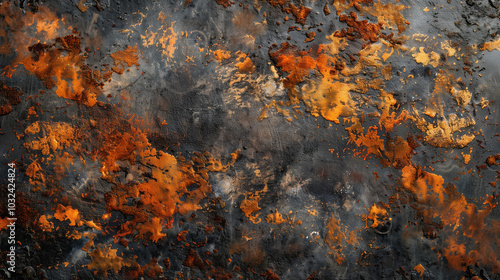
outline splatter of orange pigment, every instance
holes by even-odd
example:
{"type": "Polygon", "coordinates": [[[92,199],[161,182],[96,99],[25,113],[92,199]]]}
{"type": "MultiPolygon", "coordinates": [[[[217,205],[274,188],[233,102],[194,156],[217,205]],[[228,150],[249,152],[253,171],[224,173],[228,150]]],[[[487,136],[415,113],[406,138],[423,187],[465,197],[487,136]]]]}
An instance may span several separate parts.
{"type": "Polygon", "coordinates": [[[107,246],[99,244],[96,248],[88,253],[88,254],[93,261],[89,264],[85,265],[88,269],[93,270],[97,270],[93,272],[96,274],[101,273],[106,277],[109,270],[113,270],[116,274],[125,266],[130,266],[131,262],[123,259],[122,257],[117,256],[118,249],[112,249],[110,245],[107,246]]]}
{"type": "Polygon", "coordinates": [[[144,35],[141,35],[141,39],[143,40],[143,47],[149,47],[154,45],[160,52],[163,58],[168,61],[174,57],[174,53],[176,49],[175,45],[178,38],[178,33],[176,33],[173,27],[175,22],[171,22],[167,27],[166,19],[167,21],[167,16],[162,12],[160,12],[157,19],[161,24],[160,28],[155,32],[150,31],[148,27],[144,35]]]}
{"type": "Polygon", "coordinates": [[[377,126],[370,126],[365,135],[364,129],[358,121],[354,125],[345,129],[349,131],[350,138],[349,142],[353,142],[359,147],[365,147],[365,149],[359,153],[363,153],[365,159],[371,154],[372,154],[378,157],[383,157],[384,145],[384,140],[379,138],[381,137],[377,134],[378,128],[377,126]]]}
{"type": "Polygon", "coordinates": [[[223,60],[227,60],[231,58],[231,53],[230,51],[222,50],[219,49],[214,52],[214,55],[217,61],[218,60],[220,62],[223,60]]]}
{"type": "Polygon", "coordinates": [[[29,178],[29,182],[30,184],[35,186],[33,189],[33,191],[41,190],[42,186],[45,186],[46,177],[43,170],[40,165],[41,164],[37,161],[39,160],[34,160],[28,167],[26,170],[26,174],[29,178]]]}
{"type": "Polygon", "coordinates": [[[28,48],[32,55],[23,58],[22,63],[27,70],[32,73],[41,81],[48,90],[57,87],[56,92],[58,96],[78,102],[90,107],[95,105],[97,101],[96,98],[101,94],[103,83],[100,71],[92,70],[84,64],[85,55],[81,54],[80,43],[80,38],[73,35],[56,38],[55,43],[48,45],[40,43],[33,45],[28,48]]]}
{"type": "Polygon", "coordinates": [[[455,79],[452,73],[448,73],[442,70],[437,73],[437,76],[434,80],[435,84],[434,86],[433,95],[427,103],[428,108],[426,114],[431,115],[439,114],[443,115],[443,111],[442,106],[438,105],[441,103],[441,97],[445,95],[451,95],[457,103],[460,106],[464,107],[470,103],[472,97],[472,93],[468,89],[467,87],[463,88],[457,84],[459,80],[455,79]]]}
{"type": "Polygon", "coordinates": [[[409,120],[409,119],[414,120],[414,119],[406,110],[402,110],[398,117],[395,111],[393,111],[398,102],[394,98],[392,93],[386,92],[384,90],[380,90],[380,94],[379,99],[381,99],[381,103],[377,104],[380,109],[382,113],[379,120],[379,126],[384,128],[386,133],[391,133],[394,127],[409,120]]]}
{"type": "Polygon", "coordinates": [[[279,276],[273,272],[269,269],[268,269],[263,273],[261,273],[261,276],[266,277],[267,280],[280,280],[279,276]]]}
{"type": "Polygon", "coordinates": [[[20,103],[21,103],[21,101],[20,97],[22,93],[18,88],[6,86],[4,82],[5,81],[0,81],[0,115],[4,115],[8,114],[13,110],[12,106],[14,106],[20,103]]]}
{"type": "Polygon", "coordinates": [[[136,46],[133,47],[129,46],[124,50],[115,52],[110,55],[111,57],[114,61],[114,67],[112,67],[112,70],[118,74],[123,74],[124,71],[126,66],[128,67],[132,67],[133,65],[140,66],[138,62],[139,57],[138,54],[138,47],[136,46]]]}
{"type": "MultiPolygon", "coordinates": [[[[391,166],[395,168],[400,169],[411,163],[411,155],[413,154],[413,150],[405,139],[397,136],[394,139],[390,138],[384,143],[384,139],[380,138],[379,133],[382,133],[377,126],[370,126],[365,134],[361,121],[355,117],[348,120],[354,124],[345,129],[349,132],[349,143],[354,143],[358,147],[363,149],[356,151],[356,155],[361,155],[366,159],[370,154],[380,158],[381,163],[387,166],[391,166]]],[[[406,111],[403,111],[397,119],[392,118],[383,118],[387,120],[380,125],[386,125],[385,130],[388,134],[392,130],[395,124],[399,124],[407,119],[406,111]]]]}
{"type": "Polygon", "coordinates": [[[316,53],[307,54],[303,52],[299,53],[287,43],[282,44],[281,49],[275,52],[270,53],[271,57],[277,61],[277,65],[284,72],[289,73],[283,81],[284,87],[289,90],[289,96],[290,100],[288,104],[278,103],[286,106],[295,105],[302,101],[308,108],[315,117],[321,115],[327,119],[338,123],[338,116],[348,116],[353,114],[354,110],[354,104],[351,100],[349,90],[355,89],[355,85],[334,81],[332,79],[338,79],[339,70],[344,68],[343,64],[335,58],[324,52],[336,53],[345,46],[343,40],[333,40],[332,44],[328,45],[322,45],[316,53]],[[306,80],[314,71],[319,71],[323,78],[316,80],[307,80],[307,82],[302,88],[303,94],[298,94],[296,86],[306,80]],[[333,45],[338,42],[337,46],[333,45]]]}
{"type": "Polygon", "coordinates": [[[192,268],[196,267],[199,268],[200,270],[204,270],[205,268],[205,264],[201,258],[199,257],[198,253],[191,248],[190,248],[185,260],[184,259],[183,265],[192,268]]]}
{"type": "Polygon", "coordinates": [[[355,104],[351,99],[349,91],[355,89],[357,85],[339,82],[330,82],[325,78],[318,84],[311,82],[302,88],[303,97],[301,98],[305,105],[310,109],[313,116],[318,116],[320,115],[327,120],[339,123],[339,117],[353,116],[355,109],[355,104]]]}
{"type": "Polygon", "coordinates": [[[217,4],[221,5],[225,8],[226,8],[232,5],[233,4],[235,3],[228,0],[216,0],[217,4]]]}

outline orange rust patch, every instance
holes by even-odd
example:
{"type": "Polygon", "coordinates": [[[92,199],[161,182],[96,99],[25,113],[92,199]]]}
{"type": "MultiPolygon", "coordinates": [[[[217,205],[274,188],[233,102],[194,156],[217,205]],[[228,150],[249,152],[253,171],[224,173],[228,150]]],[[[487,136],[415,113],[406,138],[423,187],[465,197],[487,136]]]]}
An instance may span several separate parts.
{"type": "Polygon", "coordinates": [[[419,276],[423,276],[424,271],[425,273],[425,268],[420,264],[419,264],[413,268],[416,271],[421,275],[419,276]]]}
{"type": "Polygon", "coordinates": [[[96,248],[88,253],[88,254],[93,261],[85,266],[89,269],[93,270],[95,269],[94,273],[97,275],[98,272],[103,274],[106,277],[109,270],[113,270],[117,274],[122,268],[122,267],[131,265],[131,263],[118,256],[117,255],[117,249],[112,249],[110,244],[109,246],[99,244],[96,248]]]}
{"type": "MultiPolygon", "coordinates": [[[[372,43],[377,41],[381,29],[382,23],[376,24],[370,23],[366,20],[358,21],[358,16],[354,12],[350,12],[349,16],[345,15],[340,15],[339,20],[346,23],[350,28],[335,32],[334,35],[338,37],[345,37],[350,40],[354,41],[359,38],[372,43]]],[[[363,45],[366,46],[367,44],[363,45]]]]}
{"type": "Polygon", "coordinates": [[[247,218],[255,224],[260,223],[261,219],[259,217],[260,213],[255,213],[257,212],[261,209],[258,205],[258,200],[260,199],[256,197],[252,197],[248,199],[246,198],[241,202],[240,207],[240,208],[243,212],[247,218]]]}
{"type": "Polygon", "coordinates": [[[64,23],[65,19],[59,19],[54,12],[43,6],[39,6],[36,13],[19,9],[16,5],[11,5],[9,1],[0,6],[0,14],[4,17],[0,24],[0,37],[6,38],[0,48],[0,54],[9,54],[11,50],[15,50],[17,55],[10,65],[4,68],[6,76],[12,77],[17,67],[27,57],[31,55],[28,49],[30,45],[41,42],[45,43],[54,40],[62,32],[69,33],[72,28],[65,29],[64,23]],[[34,28],[38,32],[30,32],[34,28]]]}
{"type": "Polygon", "coordinates": [[[10,221],[6,218],[0,218],[0,231],[3,230],[7,229],[7,225],[11,224],[10,223],[10,221]]]}
{"type": "Polygon", "coordinates": [[[266,277],[267,280],[280,280],[279,276],[270,270],[268,269],[263,273],[261,273],[261,276],[266,277]]]}
{"type": "Polygon", "coordinates": [[[24,147],[28,149],[41,151],[43,155],[48,155],[69,146],[73,144],[73,142],[75,135],[75,129],[67,123],[57,122],[38,122],[33,123],[25,129],[26,135],[33,135],[41,133],[45,137],[38,137],[38,140],[34,140],[29,142],[24,143],[24,147]]]}
{"type": "Polygon", "coordinates": [[[56,94],[61,97],[76,101],[90,107],[95,105],[97,96],[101,94],[103,84],[100,80],[100,72],[89,69],[84,63],[85,56],[81,54],[80,45],[80,38],[73,35],[69,35],[61,38],[56,38],[56,42],[51,45],[38,43],[28,48],[32,55],[25,57],[22,61],[24,67],[42,81],[45,87],[49,89],[57,87],[56,94]]]}
{"type": "Polygon", "coordinates": [[[138,62],[139,57],[138,54],[138,49],[137,45],[133,47],[129,46],[124,50],[115,52],[110,55],[114,61],[114,63],[115,67],[111,67],[113,71],[119,74],[123,74],[124,71],[126,66],[128,67],[132,67],[133,65],[140,66],[138,62]]]}
{"type": "Polygon", "coordinates": [[[499,233],[498,225],[486,226],[485,221],[486,217],[491,213],[494,208],[498,206],[497,195],[487,195],[483,204],[483,209],[478,210],[476,206],[472,203],[467,202],[466,198],[458,191],[454,185],[450,183],[445,187],[443,178],[435,174],[423,171],[420,167],[407,166],[402,169],[402,177],[401,181],[404,188],[416,197],[418,204],[420,208],[419,213],[423,218],[423,222],[428,224],[435,225],[434,220],[439,218],[442,224],[446,226],[448,230],[455,232],[460,229],[461,236],[453,234],[447,239],[447,245],[444,249],[444,255],[452,267],[459,270],[464,270],[468,264],[480,263],[494,267],[492,271],[500,271],[500,262],[497,253],[491,243],[499,233]],[[466,247],[466,242],[459,241],[458,237],[470,241],[471,248],[466,247]]]}
{"type": "Polygon", "coordinates": [[[331,250],[334,250],[336,255],[336,262],[341,266],[345,258],[342,253],[342,242],[346,239],[345,234],[342,230],[340,225],[340,221],[334,217],[330,217],[328,221],[326,227],[327,231],[325,235],[325,243],[327,243],[331,250]]]}
{"type": "Polygon", "coordinates": [[[437,121],[437,125],[428,122],[422,117],[417,117],[417,128],[426,133],[424,140],[433,146],[447,148],[449,147],[462,148],[466,146],[476,138],[472,133],[460,135],[458,133],[462,132],[462,129],[475,125],[474,119],[470,118],[460,118],[455,114],[449,114],[448,117],[437,121]]]}
{"type": "Polygon", "coordinates": [[[4,82],[5,81],[0,81],[0,115],[4,115],[8,114],[13,110],[12,106],[14,106],[20,103],[21,101],[20,97],[22,93],[18,88],[6,86],[4,82]]]}
{"type": "Polygon", "coordinates": [[[60,221],[62,221],[69,220],[71,226],[81,225],[80,216],[78,209],[74,209],[70,206],[66,207],[60,204],[57,206],[57,210],[54,216],[54,217],[60,221]]]}
{"type": "Polygon", "coordinates": [[[486,163],[490,166],[495,165],[499,165],[500,163],[497,163],[497,160],[500,160],[500,154],[496,154],[498,155],[493,155],[488,157],[486,161],[486,163]]]}
{"type": "Polygon", "coordinates": [[[236,63],[236,67],[237,67],[239,72],[242,73],[248,73],[250,74],[254,72],[255,71],[255,67],[253,63],[249,57],[246,57],[242,62],[236,63]]]}
{"type": "Polygon", "coordinates": [[[362,8],[361,4],[372,4],[374,0],[335,0],[337,1],[333,1],[333,6],[335,7],[337,15],[339,15],[346,10],[351,9],[349,8],[354,7],[358,10],[362,10],[362,8]]]}
{"type": "Polygon", "coordinates": [[[222,50],[218,49],[220,50],[216,50],[214,53],[215,58],[220,62],[223,60],[226,60],[231,58],[231,53],[230,51],[222,50]]]}
{"type": "Polygon", "coordinates": [[[405,20],[401,12],[403,10],[407,8],[401,4],[394,4],[390,3],[382,4],[380,0],[378,2],[374,3],[373,7],[364,7],[360,10],[371,15],[377,17],[379,24],[382,24],[383,27],[388,27],[398,29],[398,33],[403,33],[406,29],[406,25],[409,25],[409,22],[405,20]]]}
{"type": "Polygon", "coordinates": [[[481,49],[482,50],[488,50],[490,52],[494,50],[500,50],[500,38],[498,38],[498,39],[491,42],[486,42],[481,49]]]}
{"type": "Polygon", "coordinates": [[[283,223],[286,222],[286,219],[283,219],[283,215],[281,213],[280,214],[276,208],[276,211],[273,213],[267,215],[266,218],[266,222],[269,223],[273,223],[278,225],[283,223]]]}
{"type": "MultiPolygon", "coordinates": [[[[116,183],[111,192],[105,195],[107,211],[119,211],[126,215],[134,216],[132,220],[124,223],[115,237],[131,235],[137,232],[136,236],[156,242],[166,235],[162,230],[173,226],[173,215],[177,213],[183,215],[201,208],[200,202],[212,190],[207,181],[208,177],[207,171],[225,171],[231,164],[223,165],[218,161],[208,158],[203,154],[193,157],[193,161],[179,160],[167,153],[150,148],[146,148],[139,153],[139,161],[148,168],[143,171],[151,173],[151,180],[139,183],[130,183],[126,185],[116,183]],[[134,205],[129,205],[128,197],[140,202],[134,205]],[[193,190],[188,191],[188,187],[193,188],[193,190]],[[206,180],[203,174],[207,176],[206,180]]],[[[233,156],[233,164],[237,156],[235,152],[233,156]]]]}
{"type": "Polygon", "coordinates": [[[372,220],[372,224],[369,226],[372,228],[376,228],[381,225],[382,225],[388,220],[390,220],[387,210],[385,208],[377,206],[375,203],[374,205],[370,207],[369,213],[367,217],[367,219],[372,220]]]}

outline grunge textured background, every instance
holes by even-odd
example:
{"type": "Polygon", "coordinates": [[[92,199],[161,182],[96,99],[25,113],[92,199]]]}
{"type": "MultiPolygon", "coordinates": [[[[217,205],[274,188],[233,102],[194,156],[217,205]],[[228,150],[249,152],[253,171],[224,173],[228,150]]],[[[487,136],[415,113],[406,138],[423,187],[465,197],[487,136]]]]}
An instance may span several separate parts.
{"type": "Polygon", "coordinates": [[[371,0],[250,0],[122,1],[102,0],[40,1],[3,1],[0,6],[0,122],[2,170],[11,162],[16,162],[16,272],[8,272],[7,171],[0,174],[3,184],[0,191],[1,279],[277,279],[500,279],[500,226],[497,191],[500,174],[499,94],[500,84],[500,0],[441,1],[371,0]]]}

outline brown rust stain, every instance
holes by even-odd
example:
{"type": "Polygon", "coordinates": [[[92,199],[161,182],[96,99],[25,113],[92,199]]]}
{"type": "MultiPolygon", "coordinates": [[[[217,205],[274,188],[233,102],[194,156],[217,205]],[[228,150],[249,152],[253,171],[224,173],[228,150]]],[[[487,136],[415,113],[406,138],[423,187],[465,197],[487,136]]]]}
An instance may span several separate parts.
{"type": "Polygon", "coordinates": [[[13,109],[12,107],[17,105],[22,102],[21,101],[20,96],[21,98],[22,93],[18,88],[5,85],[4,81],[0,81],[0,115],[5,115],[10,113],[13,109]]]}
{"type": "Polygon", "coordinates": [[[243,212],[245,216],[246,217],[255,224],[260,223],[261,219],[259,217],[260,213],[256,213],[261,209],[258,205],[258,201],[261,199],[252,195],[250,198],[246,198],[241,202],[240,207],[240,208],[243,212]]]}

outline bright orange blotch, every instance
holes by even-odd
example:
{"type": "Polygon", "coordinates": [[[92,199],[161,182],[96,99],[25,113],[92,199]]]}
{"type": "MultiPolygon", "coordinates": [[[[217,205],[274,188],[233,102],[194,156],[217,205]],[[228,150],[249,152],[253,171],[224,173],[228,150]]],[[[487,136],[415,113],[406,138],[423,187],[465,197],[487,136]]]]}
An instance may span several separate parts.
{"type": "Polygon", "coordinates": [[[227,59],[231,58],[231,53],[230,51],[220,50],[221,49],[217,50],[214,53],[215,58],[220,62],[223,60],[227,60],[227,59]]]}
{"type": "MultiPolygon", "coordinates": [[[[138,237],[156,242],[167,235],[161,231],[165,228],[171,228],[173,224],[173,215],[177,213],[183,215],[201,208],[200,203],[212,189],[203,175],[208,171],[218,170],[223,171],[227,166],[213,159],[208,159],[202,154],[194,158],[196,162],[186,161],[180,161],[172,155],[148,147],[139,153],[139,160],[143,166],[147,166],[151,175],[151,179],[140,183],[130,183],[126,185],[116,183],[111,192],[107,193],[105,197],[108,211],[119,211],[126,215],[134,216],[132,220],[124,223],[115,237],[120,237],[134,234],[138,237]],[[128,197],[141,202],[129,206],[128,197]],[[201,170],[206,170],[201,173],[194,170],[201,170]],[[193,189],[188,192],[188,187],[193,189]]],[[[237,155],[233,154],[233,159],[236,160],[237,155]]]]}
{"type": "Polygon", "coordinates": [[[38,222],[40,227],[43,231],[51,232],[54,228],[54,226],[52,222],[48,221],[48,218],[50,219],[50,216],[48,217],[46,215],[41,215],[38,222]]]}
{"type": "Polygon", "coordinates": [[[74,209],[70,206],[66,207],[60,204],[57,207],[56,212],[53,216],[60,221],[62,221],[69,220],[71,226],[81,225],[83,224],[80,219],[80,215],[78,210],[74,209]]]}
{"type": "Polygon", "coordinates": [[[375,204],[374,205],[370,207],[369,213],[367,217],[367,219],[372,220],[372,224],[369,226],[374,229],[381,225],[385,224],[387,220],[388,221],[391,220],[388,213],[386,209],[375,204]]]}
{"type": "Polygon", "coordinates": [[[48,45],[39,43],[29,47],[29,51],[33,54],[24,58],[22,62],[26,69],[32,73],[40,80],[41,80],[46,88],[51,89],[57,86],[56,93],[58,96],[76,101],[90,107],[95,105],[97,96],[101,94],[103,84],[100,82],[101,72],[92,70],[84,64],[85,56],[81,54],[80,45],[80,38],[73,35],[69,35],[64,37],[56,38],[56,42],[51,45],[48,45]]]}
{"type": "Polygon", "coordinates": [[[245,54],[240,51],[239,51],[235,54],[238,55],[237,61],[241,61],[237,63],[236,64],[236,68],[237,66],[239,72],[242,73],[246,73],[250,74],[254,72],[255,71],[255,67],[253,63],[249,57],[245,54]]]}

